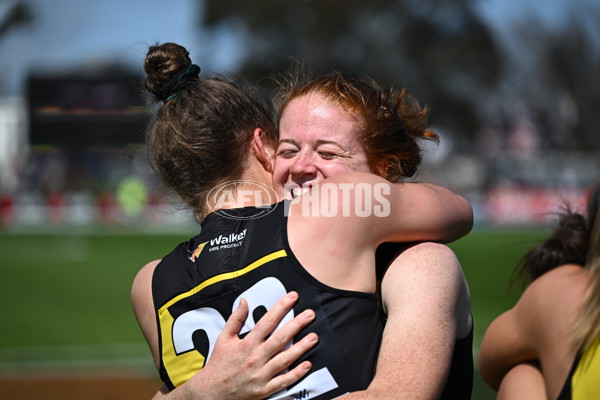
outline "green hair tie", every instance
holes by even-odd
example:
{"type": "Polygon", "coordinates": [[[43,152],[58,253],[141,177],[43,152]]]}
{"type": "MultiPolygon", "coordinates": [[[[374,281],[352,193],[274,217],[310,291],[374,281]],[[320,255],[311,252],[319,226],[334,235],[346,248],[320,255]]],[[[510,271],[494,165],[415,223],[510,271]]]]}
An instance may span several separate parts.
{"type": "Polygon", "coordinates": [[[174,99],[178,97],[180,91],[189,83],[198,79],[199,74],[201,70],[199,66],[195,64],[191,64],[190,66],[176,74],[169,82],[165,87],[165,91],[166,97],[163,97],[163,102],[167,102],[174,99]]]}

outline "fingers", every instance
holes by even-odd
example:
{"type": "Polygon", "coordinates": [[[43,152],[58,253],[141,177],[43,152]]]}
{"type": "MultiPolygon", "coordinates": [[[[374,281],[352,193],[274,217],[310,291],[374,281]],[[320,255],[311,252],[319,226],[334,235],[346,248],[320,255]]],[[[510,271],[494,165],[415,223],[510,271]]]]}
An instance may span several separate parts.
{"type": "Polygon", "coordinates": [[[228,319],[220,335],[218,336],[222,335],[232,337],[230,336],[238,335],[248,315],[248,304],[246,299],[242,298],[239,305],[233,312],[228,319]]]}
{"type": "Polygon", "coordinates": [[[310,333],[290,348],[278,354],[269,361],[266,367],[273,377],[269,382],[266,387],[269,392],[282,390],[282,389],[291,385],[300,379],[309,372],[312,366],[309,361],[304,361],[291,370],[280,374],[281,371],[285,371],[289,366],[318,343],[318,336],[314,333],[310,333]]]}
{"type": "Polygon", "coordinates": [[[304,328],[312,322],[315,318],[315,314],[313,310],[306,310],[289,321],[268,338],[263,345],[265,352],[272,356],[282,349],[286,344],[291,342],[294,337],[304,328]]]}
{"type": "MultiPolygon", "coordinates": [[[[246,336],[245,340],[258,346],[260,346],[261,352],[265,360],[271,358],[280,351],[288,344],[292,345],[292,340],[298,333],[315,319],[315,313],[311,310],[306,310],[278,328],[276,332],[272,332],[278,325],[281,320],[292,308],[298,298],[297,292],[290,292],[279,300],[258,322],[251,332],[246,336]]],[[[292,363],[292,359],[285,367],[292,363]]],[[[300,356],[298,355],[294,360],[300,356]]]]}
{"type": "Polygon", "coordinates": [[[273,378],[269,382],[265,387],[265,392],[271,394],[278,392],[290,386],[295,383],[309,372],[312,366],[309,361],[304,361],[297,366],[293,369],[289,371],[284,374],[278,375],[273,378]]]}
{"type": "Polygon", "coordinates": [[[267,363],[267,367],[273,375],[282,371],[289,367],[292,363],[296,361],[309,350],[317,344],[318,340],[318,335],[314,333],[310,333],[301,340],[294,344],[288,349],[277,354],[267,363]]]}
{"type": "Polygon", "coordinates": [[[295,344],[292,339],[316,318],[314,311],[308,310],[301,313],[281,326],[280,322],[292,308],[298,299],[298,293],[290,292],[276,302],[243,339],[238,339],[238,334],[242,328],[248,315],[248,302],[242,298],[239,305],[232,313],[218,339],[208,367],[214,365],[217,371],[234,371],[232,376],[247,393],[259,393],[262,398],[281,390],[297,381],[307,374],[311,367],[311,362],[305,361],[288,371],[286,370],[318,342],[318,336],[314,333],[309,333],[295,344]],[[274,328],[278,330],[273,333],[274,328]]]}
{"type": "Polygon", "coordinates": [[[298,298],[298,294],[293,291],[288,293],[284,296],[263,315],[252,330],[248,335],[254,337],[259,340],[263,340],[272,333],[281,320],[292,308],[298,298]]]}

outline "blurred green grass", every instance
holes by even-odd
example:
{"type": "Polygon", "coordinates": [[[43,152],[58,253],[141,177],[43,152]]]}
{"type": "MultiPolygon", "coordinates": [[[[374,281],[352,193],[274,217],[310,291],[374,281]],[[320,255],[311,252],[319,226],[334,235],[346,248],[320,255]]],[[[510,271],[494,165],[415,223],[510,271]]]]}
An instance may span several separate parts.
{"type": "Polygon", "coordinates": [[[542,230],[478,230],[459,240],[448,245],[453,249],[460,261],[471,291],[473,313],[475,321],[475,336],[480,339],[489,323],[500,313],[513,305],[521,292],[519,285],[510,285],[510,279],[519,261],[524,254],[543,239],[547,232],[542,230]]]}
{"type": "MultiPolygon", "coordinates": [[[[474,351],[475,363],[481,339],[487,327],[499,314],[513,306],[521,293],[520,286],[510,285],[510,279],[521,257],[530,249],[542,240],[548,232],[540,229],[522,229],[518,230],[504,229],[480,229],[474,231],[465,237],[449,245],[454,251],[460,261],[471,292],[472,310],[474,321],[474,351]]],[[[473,400],[491,400],[496,398],[496,394],[483,382],[476,368],[474,380],[473,395],[473,400]]]]}
{"type": "Polygon", "coordinates": [[[95,366],[112,368],[124,364],[133,363],[133,368],[147,371],[153,367],[148,349],[135,320],[130,305],[130,287],[135,274],[146,262],[162,257],[188,235],[156,235],[132,233],[128,234],[0,234],[0,296],[4,305],[4,315],[0,336],[0,372],[33,369],[87,368],[95,366]]]}
{"type": "MultiPolygon", "coordinates": [[[[147,262],[163,256],[181,241],[188,238],[189,234],[143,234],[139,233],[97,234],[13,234],[1,233],[0,238],[0,296],[5,310],[0,336],[0,370],[28,364],[51,367],[59,362],[76,363],[91,359],[120,362],[124,359],[137,359],[136,368],[152,369],[149,352],[131,311],[129,297],[131,283],[137,271],[147,262]]],[[[475,352],[487,325],[500,313],[513,305],[519,294],[519,288],[509,288],[509,279],[520,257],[547,233],[542,230],[505,230],[477,229],[466,237],[450,245],[459,258],[470,286],[475,327],[475,352]]],[[[482,382],[477,374],[473,399],[493,399],[493,394],[482,382]]]]}
{"type": "Polygon", "coordinates": [[[160,257],[173,248],[182,238],[170,236],[140,235],[5,235],[0,238],[1,257],[0,276],[0,293],[11,314],[8,324],[0,332],[1,346],[52,345],[128,342],[143,339],[137,331],[129,303],[129,290],[136,272],[147,262],[160,257]]]}

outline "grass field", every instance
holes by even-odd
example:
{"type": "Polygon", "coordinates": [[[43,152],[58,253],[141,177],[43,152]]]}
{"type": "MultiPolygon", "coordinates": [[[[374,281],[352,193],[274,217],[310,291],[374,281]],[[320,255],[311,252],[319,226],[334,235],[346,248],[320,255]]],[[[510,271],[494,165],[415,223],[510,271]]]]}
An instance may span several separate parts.
{"type": "MultiPolygon", "coordinates": [[[[131,233],[91,234],[63,234],[41,235],[0,233],[0,296],[4,305],[4,316],[0,331],[0,377],[20,379],[24,376],[57,377],[76,374],[88,377],[108,373],[118,376],[155,376],[148,350],[135,322],[129,304],[129,291],[132,279],[139,268],[148,261],[162,256],[189,235],[185,234],[164,235],[131,233]]],[[[471,289],[475,327],[475,350],[479,345],[481,336],[492,319],[513,304],[518,295],[518,289],[509,290],[508,281],[518,258],[544,235],[543,231],[474,230],[470,235],[451,245],[461,261],[471,289]]],[[[493,393],[483,385],[477,374],[473,399],[493,399],[493,393]]]]}

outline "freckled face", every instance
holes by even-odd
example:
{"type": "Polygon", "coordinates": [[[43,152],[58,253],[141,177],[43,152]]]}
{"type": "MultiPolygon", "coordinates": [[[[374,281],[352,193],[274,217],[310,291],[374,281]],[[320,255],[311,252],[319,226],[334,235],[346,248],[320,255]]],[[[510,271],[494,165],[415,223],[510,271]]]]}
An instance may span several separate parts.
{"type": "MultiPolygon", "coordinates": [[[[310,94],[293,99],[283,111],[280,122],[279,144],[276,155],[273,177],[275,187],[279,195],[284,195],[284,188],[294,190],[317,183],[326,178],[345,172],[370,172],[364,147],[359,137],[359,124],[356,116],[346,111],[339,106],[328,101],[318,94],[310,94]]],[[[285,194],[285,198],[290,198],[290,194],[285,194]]]]}

